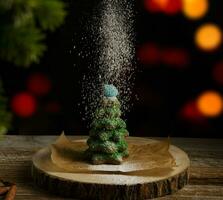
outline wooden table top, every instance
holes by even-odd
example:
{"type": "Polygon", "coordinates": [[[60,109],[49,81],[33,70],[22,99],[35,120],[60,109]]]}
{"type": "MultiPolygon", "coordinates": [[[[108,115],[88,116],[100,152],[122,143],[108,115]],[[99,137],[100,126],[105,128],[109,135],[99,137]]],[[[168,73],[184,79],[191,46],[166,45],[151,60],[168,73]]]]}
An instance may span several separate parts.
{"type": "MultiPolygon", "coordinates": [[[[176,193],[168,196],[157,199],[158,200],[219,200],[223,200],[223,139],[203,139],[181,138],[172,138],[171,143],[183,149],[189,155],[191,162],[191,167],[190,172],[191,172],[189,185],[188,185],[176,193]]],[[[57,136],[6,136],[0,143],[0,177],[5,180],[17,183],[18,189],[16,200],[60,200],[65,199],[48,193],[48,192],[38,188],[32,182],[30,168],[32,155],[41,148],[46,146],[56,140],[57,136]]],[[[70,137],[75,139],[81,137],[70,137]]]]}

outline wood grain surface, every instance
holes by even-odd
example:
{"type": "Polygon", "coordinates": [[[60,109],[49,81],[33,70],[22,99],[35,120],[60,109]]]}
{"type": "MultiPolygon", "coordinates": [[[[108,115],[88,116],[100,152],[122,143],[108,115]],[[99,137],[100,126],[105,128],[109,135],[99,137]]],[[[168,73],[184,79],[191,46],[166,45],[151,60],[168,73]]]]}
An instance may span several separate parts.
{"type": "MultiPolygon", "coordinates": [[[[191,162],[190,177],[190,181],[188,185],[176,193],[165,197],[159,198],[156,200],[223,200],[223,139],[206,139],[176,138],[172,138],[171,143],[181,148],[188,153],[191,162]]],[[[19,200],[60,200],[65,199],[54,195],[35,186],[32,181],[31,176],[31,159],[34,153],[41,148],[53,142],[59,136],[6,136],[4,140],[0,142],[0,177],[6,180],[17,183],[18,191],[16,199],[19,200]]],[[[81,138],[70,137],[73,139],[79,139],[81,138]]]]}
{"type": "MultiPolygon", "coordinates": [[[[62,196],[83,199],[98,199],[103,198],[103,200],[139,200],[150,199],[167,195],[172,194],[182,188],[188,183],[190,162],[188,157],[184,151],[172,145],[169,146],[167,142],[161,143],[156,140],[140,137],[128,137],[127,142],[131,147],[129,147],[130,157],[135,151],[131,152],[132,145],[142,148],[140,152],[138,150],[134,158],[130,158],[121,165],[109,165],[112,174],[108,172],[103,174],[104,170],[103,170],[95,174],[96,171],[89,165],[80,172],[71,173],[61,168],[54,164],[50,158],[51,156],[51,151],[49,147],[43,148],[34,155],[33,159],[32,176],[35,183],[41,187],[50,191],[54,194],[58,194],[62,196]],[[152,160],[149,152],[145,148],[152,150],[151,146],[167,149],[169,148],[170,155],[166,150],[156,153],[157,158],[152,160]],[[160,168],[158,172],[149,168],[148,164],[152,162],[158,162],[157,164],[160,168]],[[172,156],[176,164],[171,171],[172,156]],[[131,174],[133,165],[135,170],[144,170],[140,172],[135,171],[131,174]],[[164,158],[168,158],[168,162],[164,163],[164,158]],[[140,157],[139,152],[141,155],[141,159],[136,160],[140,157]],[[161,160],[159,160],[159,156],[162,156],[161,160]],[[166,168],[163,167],[166,163],[166,168]]],[[[86,140],[74,140],[72,145],[76,146],[76,152],[81,148],[77,144],[86,144],[86,140]]],[[[75,167],[81,167],[80,163],[75,167]]]]}

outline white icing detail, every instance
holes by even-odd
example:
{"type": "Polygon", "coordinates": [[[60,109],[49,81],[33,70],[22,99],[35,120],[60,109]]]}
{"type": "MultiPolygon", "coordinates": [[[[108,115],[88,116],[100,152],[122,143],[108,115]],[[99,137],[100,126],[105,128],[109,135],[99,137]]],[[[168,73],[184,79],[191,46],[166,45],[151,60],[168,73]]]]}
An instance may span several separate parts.
{"type": "Polygon", "coordinates": [[[117,101],[118,100],[117,97],[104,97],[106,98],[113,101],[117,101]]]}

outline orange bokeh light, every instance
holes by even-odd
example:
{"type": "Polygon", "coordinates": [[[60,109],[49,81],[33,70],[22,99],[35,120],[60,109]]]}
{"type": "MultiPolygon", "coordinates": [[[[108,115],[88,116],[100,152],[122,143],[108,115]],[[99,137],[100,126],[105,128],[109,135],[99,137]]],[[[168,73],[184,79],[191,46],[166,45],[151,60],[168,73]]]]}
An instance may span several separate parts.
{"type": "Polygon", "coordinates": [[[215,117],[221,114],[223,110],[223,99],[221,95],[217,92],[213,91],[206,91],[199,96],[197,100],[197,105],[198,109],[204,116],[209,117],[215,117]]]}
{"type": "Polygon", "coordinates": [[[214,50],[219,47],[222,41],[222,33],[220,29],[217,25],[213,24],[209,23],[211,24],[205,24],[198,28],[195,34],[195,42],[198,47],[203,50],[208,51],[214,50]]]}
{"type": "Polygon", "coordinates": [[[208,0],[183,0],[183,9],[182,9],[185,16],[190,19],[198,19],[202,17],[207,13],[209,6],[208,0]]]}

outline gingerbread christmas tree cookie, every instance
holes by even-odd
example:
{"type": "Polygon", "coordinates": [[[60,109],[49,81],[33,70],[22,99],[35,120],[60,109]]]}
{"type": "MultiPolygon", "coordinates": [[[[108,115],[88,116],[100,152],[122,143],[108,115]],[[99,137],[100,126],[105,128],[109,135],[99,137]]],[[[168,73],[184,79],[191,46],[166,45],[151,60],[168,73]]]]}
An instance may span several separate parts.
{"type": "Polygon", "coordinates": [[[90,133],[89,132],[90,137],[87,141],[88,147],[89,147],[86,153],[88,157],[93,164],[121,164],[124,158],[128,156],[128,145],[125,139],[128,135],[128,131],[127,130],[125,121],[121,119],[121,109],[120,111],[121,106],[119,101],[117,97],[118,96],[118,92],[117,88],[113,85],[104,85],[104,96],[101,103],[100,107],[96,110],[94,119],[91,124],[90,133]]]}

